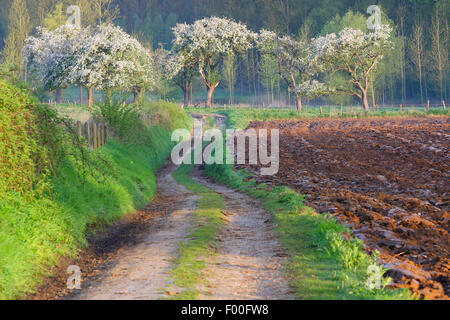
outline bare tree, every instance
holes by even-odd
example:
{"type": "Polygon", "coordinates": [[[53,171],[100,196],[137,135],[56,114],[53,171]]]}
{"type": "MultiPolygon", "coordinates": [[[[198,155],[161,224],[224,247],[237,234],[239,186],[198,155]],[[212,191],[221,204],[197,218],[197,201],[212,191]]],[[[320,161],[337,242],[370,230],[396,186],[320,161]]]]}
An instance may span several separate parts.
{"type": "Polygon", "coordinates": [[[28,12],[27,3],[25,0],[13,0],[9,13],[8,35],[5,41],[5,47],[2,55],[4,60],[15,65],[19,68],[19,72],[23,72],[23,61],[21,52],[26,38],[30,30],[30,20],[28,12]]]}
{"type": "Polygon", "coordinates": [[[400,2],[398,9],[399,29],[401,41],[401,53],[400,57],[401,77],[401,86],[402,102],[404,102],[406,98],[406,77],[405,58],[406,54],[405,49],[405,22],[407,13],[407,9],[406,5],[404,1],[400,2]]]}
{"type": "Polygon", "coordinates": [[[433,63],[434,68],[437,73],[436,75],[439,86],[440,92],[440,97],[442,101],[444,98],[444,79],[446,76],[446,70],[448,70],[448,27],[446,30],[444,20],[440,15],[440,11],[438,7],[436,7],[435,13],[432,19],[431,29],[432,43],[431,56],[433,63]]]}
{"type": "Polygon", "coordinates": [[[420,91],[421,101],[422,105],[424,103],[423,94],[423,77],[424,43],[424,38],[423,27],[421,23],[416,23],[413,27],[412,34],[409,43],[409,48],[411,60],[414,65],[417,72],[417,76],[419,80],[420,91]]]}
{"type": "Polygon", "coordinates": [[[234,88],[236,81],[236,76],[237,68],[236,59],[233,53],[224,58],[222,69],[222,75],[225,85],[228,89],[229,90],[230,102],[231,106],[234,102],[234,88]]]}

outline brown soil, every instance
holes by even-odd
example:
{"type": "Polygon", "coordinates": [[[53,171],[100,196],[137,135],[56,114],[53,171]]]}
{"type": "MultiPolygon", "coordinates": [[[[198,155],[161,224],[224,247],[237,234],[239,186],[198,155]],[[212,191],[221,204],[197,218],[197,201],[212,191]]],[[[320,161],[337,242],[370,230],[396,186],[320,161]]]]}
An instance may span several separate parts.
{"type": "Polygon", "coordinates": [[[280,172],[274,177],[260,177],[255,166],[247,166],[255,175],[256,180],[278,185],[288,185],[307,195],[307,203],[321,212],[329,212],[353,230],[356,236],[364,241],[369,250],[379,250],[381,254],[380,261],[393,270],[388,273],[394,279],[396,287],[407,287],[422,298],[435,299],[448,299],[450,294],[450,238],[449,234],[450,178],[449,146],[450,138],[450,117],[428,117],[413,119],[317,120],[258,122],[250,124],[254,128],[280,128],[280,172]]]}

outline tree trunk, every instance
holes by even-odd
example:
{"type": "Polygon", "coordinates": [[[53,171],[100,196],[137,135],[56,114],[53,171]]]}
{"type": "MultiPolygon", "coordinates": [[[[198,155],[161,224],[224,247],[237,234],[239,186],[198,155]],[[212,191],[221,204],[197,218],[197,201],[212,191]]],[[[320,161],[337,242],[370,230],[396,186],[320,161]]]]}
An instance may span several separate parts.
{"type": "Polygon", "coordinates": [[[105,99],[108,99],[109,104],[112,105],[112,89],[110,88],[109,87],[106,91],[105,99]]]}
{"type": "Polygon", "coordinates": [[[79,103],[82,104],[83,104],[83,87],[81,86],[79,86],[79,103]]]}
{"type": "Polygon", "coordinates": [[[362,95],[361,97],[363,98],[361,98],[363,106],[365,111],[369,111],[370,110],[368,102],[367,91],[362,91],[362,95]]]}
{"type": "Polygon", "coordinates": [[[190,97],[191,87],[190,85],[186,85],[182,88],[184,95],[184,107],[190,106],[189,105],[190,101],[190,97]]]}
{"type": "Polygon", "coordinates": [[[134,92],[133,90],[134,100],[134,104],[138,104],[140,100],[142,97],[143,93],[143,89],[141,88],[135,88],[134,92]]]}
{"type": "Polygon", "coordinates": [[[62,99],[62,89],[57,89],[55,92],[55,102],[58,104],[62,104],[63,100],[62,99]]]}
{"type": "Polygon", "coordinates": [[[206,103],[206,108],[212,108],[212,99],[214,91],[218,84],[217,85],[209,87],[208,88],[206,103]]]}
{"type": "Polygon", "coordinates": [[[93,87],[89,87],[88,90],[88,107],[91,107],[92,106],[94,101],[93,98],[93,87]]]}
{"type": "Polygon", "coordinates": [[[296,103],[297,111],[300,112],[302,111],[302,101],[300,96],[297,96],[296,99],[296,103]]]}
{"type": "Polygon", "coordinates": [[[375,95],[374,87],[372,84],[371,88],[372,94],[372,104],[374,109],[376,108],[376,104],[375,95]]]}

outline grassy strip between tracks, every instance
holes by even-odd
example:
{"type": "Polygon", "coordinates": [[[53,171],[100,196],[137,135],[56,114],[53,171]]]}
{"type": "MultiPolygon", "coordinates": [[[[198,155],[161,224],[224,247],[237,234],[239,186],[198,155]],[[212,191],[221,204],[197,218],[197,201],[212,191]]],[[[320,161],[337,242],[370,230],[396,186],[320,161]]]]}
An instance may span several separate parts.
{"type": "Polygon", "coordinates": [[[174,285],[184,290],[171,297],[171,299],[184,300],[197,299],[199,294],[196,286],[202,283],[202,271],[205,266],[205,260],[215,254],[217,249],[217,234],[224,224],[223,217],[223,211],[225,208],[225,201],[221,196],[202,185],[197,183],[190,176],[194,165],[182,165],[175,171],[173,175],[176,181],[198,196],[196,203],[197,208],[193,215],[191,230],[187,237],[188,241],[181,244],[178,250],[178,256],[175,262],[175,266],[171,273],[174,285]]]}

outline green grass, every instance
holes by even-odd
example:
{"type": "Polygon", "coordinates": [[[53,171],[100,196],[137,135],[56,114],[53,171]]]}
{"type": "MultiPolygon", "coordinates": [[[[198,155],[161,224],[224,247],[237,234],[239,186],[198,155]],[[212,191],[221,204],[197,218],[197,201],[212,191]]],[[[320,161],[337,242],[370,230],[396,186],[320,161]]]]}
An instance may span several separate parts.
{"type": "Polygon", "coordinates": [[[217,247],[217,234],[224,224],[222,211],[225,209],[225,203],[222,197],[218,194],[192,180],[189,176],[193,168],[193,165],[182,165],[175,171],[173,175],[177,182],[184,186],[190,191],[198,196],[196,203],[197,208],[193,214],[192,224],[189,235],[187,237],[188,241],[181,244],[178,250],[178,255],[171,273],[173,280],[173,284],[183,290],[171,298],[178,300],[186,300],[197,299],[199,294],[197,287],[198,284],[203,283],[202,272],[205,266],[205,261],[211,258],[216,253],[217,247]]]}
{"type": "Polygon", "coordinates": [[[357,118],[380,117],[420,117],[430,115],[442,115],[446,116],[450,115],[449,109],[435,108],[428,110],[421,107],[404,107],[401,112],[396,108],[386,108],[374,109],[368,112],[364,112],[361,108],[345,107],[341,108],[337,106],[323,106],[322,110],[318,107],[310,107],[306,108],[301,112],[291,109],[275,109],[253,108],[246,108],[226,107],[228,108],[219,107],[210,109],[200,108],[186,108],[187,111],[192,112],[205,113],[212,112],[228,116],[228,127],[244,129],[249,125],[251,121],[291,120],[296,119],[343,118],[357,118]]]}
{"type": "Polygon", "coordinates": [[[216,127],[216,119],[213,117],[210,116],[206,118],[206,123],[203,129],[206,131],[212,129],[216,129],[217,125],[216,127]]]}
{"type": "Polygon", "coordinates": [[[168,157],[174,144],[170,139],[172,130],[179,128],[189,128],[193,125],[191,120],[178,106],[162,103],[162,105],[152,105],[153,112],[163,112],[164,118],[162,123],[149,129],[146,133],[148,144],[124,144],[117,140],[109,140],[106,146],[101,149],[89,152],[91,162],[86,166],[81,165],[79,157],[69,154],[54,168],[55,173],[48,178],[49,192],[36,196],[13,191],[13,189],[0,192],[0,300],[22,298],[31,293],[40,285],[45,277],[50,275],[50,270],[63,256],[76,257],[80,249],[87,245],[86,238],[106,225],[114,223],[118,218],[147,204],[155,194],[156,186],[155,173],[168,157]]]}

